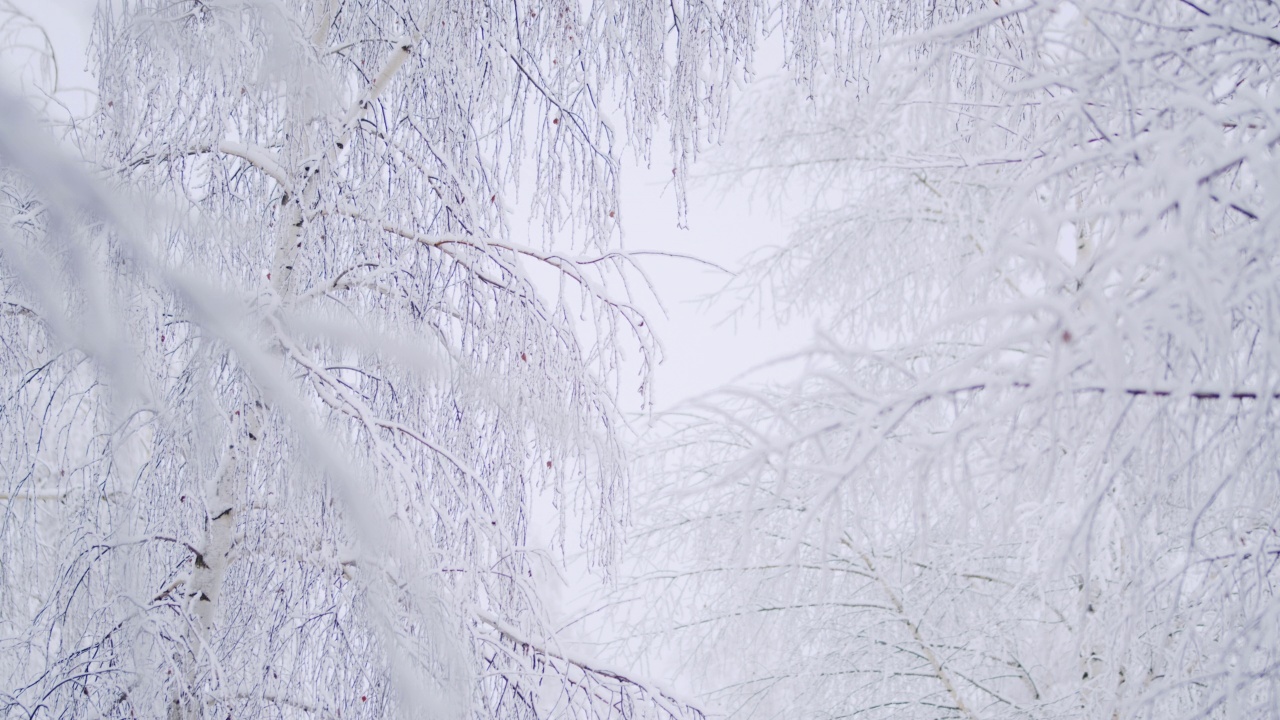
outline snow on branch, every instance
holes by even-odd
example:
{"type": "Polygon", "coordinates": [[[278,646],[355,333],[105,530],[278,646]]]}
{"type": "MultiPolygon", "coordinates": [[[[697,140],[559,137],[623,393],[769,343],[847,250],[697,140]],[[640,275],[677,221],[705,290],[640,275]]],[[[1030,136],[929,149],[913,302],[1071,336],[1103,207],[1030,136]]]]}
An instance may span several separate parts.
{"type": "MultiPolygon", "coordinates": [[[[496,631],[503,641],[501,645],[503,652],[513,655],[515,660],[522,663],[532,661],[533,670],[561,664],[558,680],[570,687],[565,693],[581,693],[592,699],[590,705],[598,706],[589,710],[575,712],[574,717],[599,718],[626,717],[643,717],[648,715],[642,708],[647,704],[663,718],[670,720],[702,720],[705,716],[693,703],[680,699],[668,691],[629,672],[621,671],[549,646],[547,642],[533,640],[491,614],[474,606],[471,613],[482,624],[496,631]]],[[[527,684],[526,692],[532,697],[542,696],[541,681],[527,684]]],[[[542,708],[534,704],[535,716],[542,717],[542,708]]]]}

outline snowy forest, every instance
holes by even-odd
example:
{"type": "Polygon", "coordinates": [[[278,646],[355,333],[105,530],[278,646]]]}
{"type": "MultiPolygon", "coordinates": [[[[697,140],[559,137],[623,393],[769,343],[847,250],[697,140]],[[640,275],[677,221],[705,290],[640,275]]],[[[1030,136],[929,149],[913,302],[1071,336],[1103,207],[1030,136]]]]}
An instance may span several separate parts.
{"type": "Polygon", "coordinates": [[[518,720],[1280,718],[1280,3],[1248,0],[98,0],[81,58],[56,52],[57,34],[14,0],[0,1],[0,718],[42,719],[413,718],[518,720]],[[805,341],[761,346],[762,367],[670,408],[654,404],[668,338],[659,286],[673,266],[706,264],[697,246],[657,251],[623,210],[635,165],[661,170],[671,233],[690,222],[705,186],[782,207],[787,233],[726,269],[711,310],[805,329],[805,341]],[[73,92],[62,78],[83,65],[93,85],[73,92]]]}

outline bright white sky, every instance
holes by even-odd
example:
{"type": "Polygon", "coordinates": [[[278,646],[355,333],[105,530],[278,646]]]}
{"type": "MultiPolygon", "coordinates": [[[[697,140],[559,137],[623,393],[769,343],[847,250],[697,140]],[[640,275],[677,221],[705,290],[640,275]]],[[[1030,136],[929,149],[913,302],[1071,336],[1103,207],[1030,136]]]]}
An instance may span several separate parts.
{"type": "MultiPolygon", "coordinates": [[[[653,258],[646,261],[669,316],[665,318],[656,310],[650,315],[665,349],[665,361],[659,370],[656,398],[658,410],[713,389],[798,345],[810,335],[811,327],[779,328],[772,320],[760,318],[754,310],[735,315],[735,305],[726,301],[707,301],[729,278],[723,273],[693,262],[653,258]]],[[[748,253],[785,242],[786,226],[776,213],[752,208],[746,187],[733,188],[728,192],[715,190],[707,183],[695,184],[690,203],[689,230],[678,230],[668,163],[655,162],[652,168],[628,167],[624,172],[623,205],[628,247],[669,251],[697,256],[733,270],[748,253]]]]}

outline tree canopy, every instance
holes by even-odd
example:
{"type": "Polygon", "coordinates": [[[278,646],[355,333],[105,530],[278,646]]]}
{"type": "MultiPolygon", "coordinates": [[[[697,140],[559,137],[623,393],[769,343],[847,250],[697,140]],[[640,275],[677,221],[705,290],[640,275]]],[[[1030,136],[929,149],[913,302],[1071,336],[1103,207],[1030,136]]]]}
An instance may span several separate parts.
{"type": "Polygon", "coordinates": [[[1280,10],[1264,0],[693,2],[492,3],[347,0],[233,2],[121,0],[97,7],[90,57],[98,88],[90,114],[55,123],[6,90],[0,97],[0,681],[0,709],[19,717],[125,717],[825,718],[1259,717],[1278,712],[1277,367],[1274,65],[1280,60],[1280,10]],[[669,423],[645,462],[634,462],[622,394],[647,396],[660,346],[643,314],[644,256],[622,242],[621,160],[669,145],[678,214],[702,150],[723,140],[726,174],[812,198],[789,243],[741,272],[735,290],[769,293],[778,311],[822,324],[793,386],[734,388],[669,423]],[[554,623],[542,580],[564,566],[563,547],[577,544],[617,590],[593,610],[623,639],[601,658],[579,651],[554,623]],[[752,90],[759,46],[781,44],[784,76],[752,90]],[[689,699],[643,677],[653,667],[682,673],[689,699]],[[641,529],[625,540],[633,507],[641,529]]]}
{"type": "Polygon", "coordinates": [[[1277,228],[1275,91],[1280,15],[1271,3],[1001,2],[891,43],[862,83],[792,77],[756,101],[728,170],[812,195],[812,209],[784,248],[759,260],[740,280],[748,290],[767,285],[782,312],[820,320],[825,330],[801,355],[807,367],[793,386],[738,389],[709,404],[659,451],[667,474],[686,479],[679,493],[648,502],[654,562],[637,584],[639,596],[670,598],[646,625],[712,689],[718,705],[735,717],[1260,717],[1273,714],[1280,697],[1276,636],[1280,498],[1277,494],[1277,228]]]}

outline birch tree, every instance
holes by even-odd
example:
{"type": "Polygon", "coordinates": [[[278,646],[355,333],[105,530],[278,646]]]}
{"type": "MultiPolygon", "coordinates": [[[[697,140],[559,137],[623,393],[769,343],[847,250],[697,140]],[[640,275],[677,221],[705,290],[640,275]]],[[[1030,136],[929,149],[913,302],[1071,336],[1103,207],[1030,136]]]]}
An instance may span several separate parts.
{"type": "Polygon", "coordinates": [[[538,580],[561,564],[556,549],[531,546],[530,523],[553,529],[557,546],[582,542],[598,574],[614,567],[629,501],[619,392],[647,394],[658,346],[635,302],[647,280],[621,239],[617,179],[624,147],[646,157],[657,133],[669,130],[678,199],[698,148],[721,132],[732,87],[749,77],[756,38],[780,18],[798,64],[818,62],[813,47],[852,32],[806,5],[601,3],[225,2],[104,1],[97,10],[90,60],[98,82],[94,112],[65,132],[80,156],[68,159],[14,96],[0,96],[2,353],[0,365],[0,709],[23,717],[698,717],[699,711],[629,671],[603,665],[558,642],[538,580]]]}
{"type": "Polygon", "coordinates": [[[753,103],[748,138],[726,164],[729,173],[814,198],[811,211],[785,247],[753,264],[739,286],[755,293],[764,283],[784,315],[821,325],[794,386],[733,389],[705,404],[657,454],[677,487],[649,517],[651,545],[627,615],[648,620],[634,641],[701,678],[708,707],[738,717],[1080,718],[1267,717],[1280,708],[1277,451],[1277,227],[1275,86],[1280,14],[1267,2],[1079,2],[974,4],[947,18],[918,3],[924,26],[887,28],[884,49],[860,83],[793,73],[753,103]]]}

